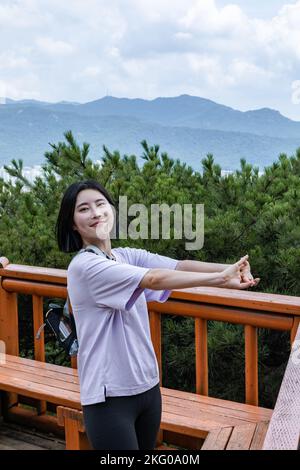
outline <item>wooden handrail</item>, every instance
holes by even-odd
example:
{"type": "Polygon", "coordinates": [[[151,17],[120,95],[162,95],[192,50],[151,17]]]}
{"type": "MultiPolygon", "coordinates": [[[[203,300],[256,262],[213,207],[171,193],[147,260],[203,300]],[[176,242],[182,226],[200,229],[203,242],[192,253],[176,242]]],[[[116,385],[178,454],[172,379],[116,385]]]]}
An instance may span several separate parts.
{"type": "Polygon", "coordinates": [[[61,285],[38,282],[32,282],[25,280],[23,280],[4,278],[2,282],[2,287],[7,292],[23,294],[33,294],[41,296],[50,297],[67,298],[67,289],[66,285],[61,285]]]}
{"type": "Polygon", "coordinates": [[[172,299],[164,303],[149,302],[148,305],[151,310],[156,311],[162,314],[174,315],[190,317],[233,323],[243,325],[250,325],[262,328],[266,328],[282,330],[291,330],[293,323],[293,317],[286,314],[274,313],[276,312],[255,311],[251,310],[218,305],[206,304],[200,300],[199,303],[195,302],[172,301],[172,299]]]}
{"type": "Polygon", "coordinates": [[[0,268],[0,276],[4,278],[16,278],[20,280],[25,280],[54,283],[66,285],[66,270],[54,268],[39,267],[33,266],[24,265],[16,264],[4,264],[3,268],[0,268]]]}
{"type": "Polygon", "coordinates": [[[242,307],[254,310],[285,313],[297,316],[300,316],[300,297],[276,294],[272,294],[252,291],[235,290],[210,287],[197,287],[199,288],[184,289],[173,291],[170,297],[174,299],[202,302],[210,305],[210,303],[233,307],[242,307]]]}
{"type": "MultiPolygon", "coordinates": [[[[283,314],[289,314],[295,316],[300,316],[300,297],[249,291],[245,291],[207,287],[200,287],[196,288],[176,290],[171,293],[170,299],[183,301],[202,302],[206,304],[213,304],[232,307],[241,307],[253,310],[276,312],[283,314]]],[[[0,260],[0,277],[15,278],[23,280],[43,282],[66,285],[66,270],[54,268],[50,268],[13,264],[8,264],[7,258],[3,257],[0,260]]]]}

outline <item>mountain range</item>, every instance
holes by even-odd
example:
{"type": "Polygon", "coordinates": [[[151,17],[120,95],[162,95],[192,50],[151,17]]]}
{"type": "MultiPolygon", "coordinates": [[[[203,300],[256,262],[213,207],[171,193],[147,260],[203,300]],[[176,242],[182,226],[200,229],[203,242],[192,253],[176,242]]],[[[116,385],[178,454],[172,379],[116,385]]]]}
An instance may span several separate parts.
{"type": "Polygon", "coordinates": [[[212,153],[223,169],[234,169],[239,167],[241,157],[262,169],[276,160],[280,153],[293,154],[300,145],[300,122],[294,121],[283,116],[278,111],[267,108],[244,112],[219,104],[207,99],[185,95],[172,98],[157,98],[152,100],[105,97],[88,103],[64,102],[53,103],[31,100],[16,101],[9,99],[1,100],[0,111],[0,166],[9,163],[12,158],[23,158],[24,165],[31,166],[44,162],[44,152],[50,149],[49,144],[64,140],[63,133],[71,129],[79,143],[86,141],[91,145],[90,157],[99,160],[103,154],[102,147],[104,143],[111,151],[119,150],[121,154],[132,154],[141,155],[142,151],[140,143],[145,138],[149,145],[159,144],[160,150],[168,153],[171,158],[177,158],[190,165],[196,170],[201,170],[201,159],[208,153],[212,153]]]}

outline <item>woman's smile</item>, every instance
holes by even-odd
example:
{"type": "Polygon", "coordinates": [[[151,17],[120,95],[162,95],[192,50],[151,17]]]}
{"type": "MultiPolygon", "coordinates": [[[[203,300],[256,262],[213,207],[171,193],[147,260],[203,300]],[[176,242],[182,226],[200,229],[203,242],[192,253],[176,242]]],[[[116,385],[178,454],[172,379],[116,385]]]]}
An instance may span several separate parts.
{"type": "Polygon", "coordinates": [[[99,220],[90,225],[90,227],[96,227],[100,224],[105,222],[107,220],[99,220]]]}

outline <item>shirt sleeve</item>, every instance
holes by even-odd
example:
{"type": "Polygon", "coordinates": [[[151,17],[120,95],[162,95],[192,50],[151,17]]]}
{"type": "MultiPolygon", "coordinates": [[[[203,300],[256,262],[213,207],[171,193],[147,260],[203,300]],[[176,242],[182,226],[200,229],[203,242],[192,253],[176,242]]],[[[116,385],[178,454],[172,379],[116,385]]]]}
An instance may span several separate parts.
{"type": "Polygon", "coordinates": [[[139,285],[141,281],[149,269],[144,267],[139,267],[128,264],[119,263],[111,260],[101,258],[89,253],[83,254],[86,258],[85,275],[90,294],[95,302],[100,306],[105,306],[116,309],[129,310],[144,290],[139,285]]]}
{"type": "MultiPolygon", "coordinates": [[[[120,248],[117,250],[121,250],[123,255],[127,262],[136,266],[141,267],[152,269],[170,269],[175,270],[178,262],[179,261],[172,258],[154,253],[148,251],[143,249],[129,248],[120,248]]],[[[172,291],[168,290],[158,290],[144,289],[144,293],[147,301],[165,302],[168,298],[172,291]]]]}

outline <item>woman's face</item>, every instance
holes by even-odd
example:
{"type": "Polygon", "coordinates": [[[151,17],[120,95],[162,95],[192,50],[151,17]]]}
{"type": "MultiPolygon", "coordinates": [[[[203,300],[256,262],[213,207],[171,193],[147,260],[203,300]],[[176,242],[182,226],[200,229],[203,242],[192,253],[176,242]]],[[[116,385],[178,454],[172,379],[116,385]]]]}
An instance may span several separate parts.
{"type": "Polygon", "coordinates": [[[114,215],[112,207],[103,194],[97,190],[91,189],[87,189],[81,191],[77,196],[75,207],[73,220],[74,222],[73,229],[77,231],[80,234],[84,244],[92,244],[100,240],[104,240],[110,237],[110,233],[113,227],[114,221],[114,215]]]}

